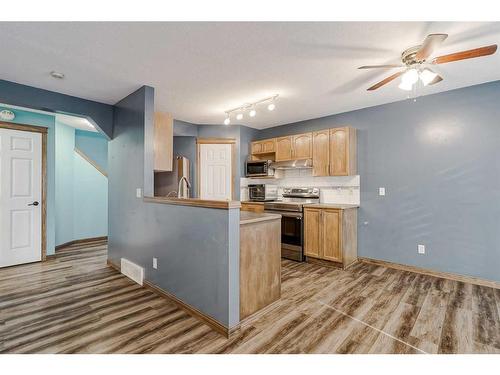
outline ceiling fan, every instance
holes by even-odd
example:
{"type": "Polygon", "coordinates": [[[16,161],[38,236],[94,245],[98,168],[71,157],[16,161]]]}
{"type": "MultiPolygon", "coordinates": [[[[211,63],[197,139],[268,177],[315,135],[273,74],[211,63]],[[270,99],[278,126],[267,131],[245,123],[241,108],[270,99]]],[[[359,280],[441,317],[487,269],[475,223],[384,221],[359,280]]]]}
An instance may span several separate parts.
{"type": "Polygon", "coordinates": [[[447,34],[429,34],[421,45],[414,46],[403,51],[400,64],[372,65],[359,67],[359,69],[386,68],[384,69],[400,68],[404,68],[397,72],[368,88],[367,91],[373,91],[401,76],[401,81],[399,88],[409,91],[412,90],[414,84],[420,79],[424,86],[436,84],[444,79],[432,70],[432,65],[443,64],[456,61],[474,58],[491,55],[495,53],[497,49],[496,44],[478,48],[436,57],[428,61],[429,58],[437,48],[448,36],[447,34]]]}

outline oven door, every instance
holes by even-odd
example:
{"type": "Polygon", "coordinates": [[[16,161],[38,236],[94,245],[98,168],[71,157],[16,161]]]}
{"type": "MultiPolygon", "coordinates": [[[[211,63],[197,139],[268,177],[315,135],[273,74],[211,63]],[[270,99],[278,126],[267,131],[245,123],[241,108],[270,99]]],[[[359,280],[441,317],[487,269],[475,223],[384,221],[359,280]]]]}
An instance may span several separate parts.
{"type": "Polygon", "coordinates": [[[283,258],[285,258],[297,261],[303,261],[303,217],[301,212],[276,211],[272,210],[265,211],[265,212],[281,214],[282,215],[281,224],[281,253],[283,258]]]}

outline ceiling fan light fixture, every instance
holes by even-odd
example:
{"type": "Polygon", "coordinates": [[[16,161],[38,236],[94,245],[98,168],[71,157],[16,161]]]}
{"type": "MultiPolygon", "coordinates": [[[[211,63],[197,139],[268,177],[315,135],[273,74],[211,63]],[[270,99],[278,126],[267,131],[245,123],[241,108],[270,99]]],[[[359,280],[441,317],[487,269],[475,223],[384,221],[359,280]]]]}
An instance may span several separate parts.
{"type": "Polygon", "coordinates": [[[426,68],[422,71],[421,71],[419,75],[422,82],[424,86],[426,86],[432,82],[437,76],[437,74],[426,68]]]}
{"type": "Polygon", "coordinates": [[[404,83],[407,85],[411,85],[415,84],[418,80],[419,78],[419,74],[416,68],[409,68],[402,76],[402,83],[404,83]]]}
{"type": "Polygon", "coordinates": [[[406,82],[402,80],[398,87],[403,90],[407,91],[411,91],[413,87],[413,83],[406,82]]]}

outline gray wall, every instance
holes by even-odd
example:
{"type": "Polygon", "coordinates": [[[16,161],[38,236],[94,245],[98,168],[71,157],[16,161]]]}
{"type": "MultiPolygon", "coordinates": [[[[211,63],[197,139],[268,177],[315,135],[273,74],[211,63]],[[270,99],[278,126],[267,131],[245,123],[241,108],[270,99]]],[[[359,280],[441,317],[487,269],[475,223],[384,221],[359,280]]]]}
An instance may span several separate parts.
{"type": "Polygon", "coordinates": [[[358,252],[360,256],[374,258],[436,270],[473,276],[500,281],[500,81],[418,98],[416,102],[409,100],[267,129],[259,132],[258,139],[322,129],[348,124],[358,129],[358,169],[361,181],[361,205],[358,222],[358,252]],[[417,244],[426,244],[426,255],[417,254],[417,244]],[[378,196],[378,187],[386,187],[386,197],[378,196]]]}
{"type": "Polygon", "coordinates": [[[188,136],[174,136],[173,145],[174,161],[176,156],[184,156],[190,160],[190,180],[191,184],[190,197],[196,197],[197,190],[196,171],[196,137],[188,136]]]}
{"type": "Polygon", "coordinates": [[[52,112],[60,112],[86,116],[98,126],[107,137],[111,138],[113,130],[113,106],[64,94],[37,88],[3,80],[0,80],[0,103],[2,103],[19,106],[52,112]]]}
{"type": "Polygon", "coordinates": [[[245,177],[245,164],[249,156],[250,152],[250,142],[258,138],[259,130],[251,128],[244,126],[240,126],[240,159],[241,177],[245,177]]]}
{"type": "MultiPolygon", "coordinates": [[[[236,141],[236,153],[238,157],[236,168],[235,184],[234,188],[236,201],[240,199],[240,192],[239,185],[240,177],[244,177],[245,171],[245,165],[249,152],[249,143],[258,136],[258,130],[241,125],[225,126],[227,125],[201,125],[191,124],[186,122],[174,120],[174,141],[183,136],[206,138],[234,138],[236,141]]],[[[196,187],[196,158],[196,146],[195,144],[194,156],[191,160],[192,164],[192,178],[196,187]]],[[[183,150],[190,154],[191,146],[190,141],[184,141],[183,150]]],[[[176,152],[174,144],[174,152],[176,152]]],[[[195,188],[192,192],[196,192],[195,188]]]]}
{"type": "Polygon", "coordinates": [[[135,188],[148,185],[152,187],[152,176],[145,172],[145,167],[151,163],[153,145],[151,134],[152,127],[153,88],[144,87],[115,104],[114,138],[109,144],[109,235],[108,257],[117,264],[122,257],[144,266],[146,273],[146,278],[165,290],[229,327],[236,325],[239,320],[239,210],[225,210],[147,203],[135,197],[135,188]],[[158,270],[152,269],[152,257],[158,257],[158,270]]]}

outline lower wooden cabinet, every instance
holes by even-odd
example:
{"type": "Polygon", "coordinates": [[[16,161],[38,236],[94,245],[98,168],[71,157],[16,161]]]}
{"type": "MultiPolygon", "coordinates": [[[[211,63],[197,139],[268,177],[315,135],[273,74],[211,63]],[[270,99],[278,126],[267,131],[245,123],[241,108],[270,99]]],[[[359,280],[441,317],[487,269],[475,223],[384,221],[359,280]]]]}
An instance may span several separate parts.
{"type": "Polygon", "coordinates": [[[357,208],[340,209],[334,208],[304,208],[304,254],[309,258],[318,259],[328,261],[345,268],[357,260],[357,208]]]}
{"type": "Polygon", "coordinates": [[[321,214],[321,210],[317,209],[304,209],[304,255],[319,258],[320,256],[320,230],[321,214]]]}
{"type": "Polygon", "coordinates": [[[241,202],[241,209],[242,211],[259,212],[259,213],[264,212],[264,205],[263,203],[253,202],[241,202]]]}

